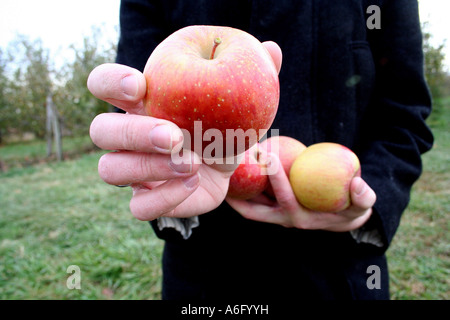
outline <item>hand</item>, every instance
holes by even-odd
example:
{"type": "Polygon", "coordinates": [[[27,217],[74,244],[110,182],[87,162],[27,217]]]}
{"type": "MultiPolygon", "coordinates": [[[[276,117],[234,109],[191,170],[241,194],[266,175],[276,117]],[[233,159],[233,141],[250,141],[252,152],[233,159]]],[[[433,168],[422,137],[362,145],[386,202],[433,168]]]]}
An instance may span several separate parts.
{"type": "MultiPolygon", "coordinates": [[[[293,227],[303,229],[318,229],[339,232],[354,230],[362,226],[370,217],[372,213],[372,208],[376,200],[376,194],[367,184],[364,180],[359,177],[354,177],[350,185],[352,205],[346,210],[336,213],[331,213],[315,212],[304,207],[299,204],[291,187],[285,170],[272,170],[276,174],[268,175],[275,194],[276,200],[271,199],[263,194],[247,201],[234,199],[228,197],[226,200],[233,208],[246,218],[257,221],[278,224],[287,227],[293,227]]],[[[274,168],[282,168],[279,158],[275,154],[271,153],[268,157],[270,160],[270,166],[274,166],[274,168]]]]}
{"type": "MultiPolygon", "coordinates": [[[[103,155],[99,161],[98,168],[100,177],[106,182],[113,185],[131,185],[133,193],[130,203],[130,209],[134,216],[141,220],[152,220],[162,216],[179,217],[188,217],[205,213],[217,207],[225,198],[230,178],[236,166],[209,166],[201,162],[196,153],[183,149],[183,165],[176,166],[172,160],[172,155],[177,155],[182,148],[183,138],[181,130],[172,122],[147,116],[142,102],[146,92],[146,81],[144,75],[136,69],[117,64],[105,64],[97,67],[90,74],[87,85],[93,95],[126,111],[126,114],[112,113],[100,114],[91,122],[90,133],[91,138],[96,145],[105,150],[119,150],[103,155]]],[[[273,58],[278,70],[281,66],[281,49],[273,42],[265,42],[265,46],[273,58]]]]}
{"type": "Polygon", "coordinates": [[[181,150],[183,139],[182,131],[171,122],[146,116],[143,103],[146,87],[145,77],[137,70],[119,64],[104,64],[93,70],[88,79],[88,88],[97,97],[115,105],[129,113],[125,114],[113,113],[100,114],[91,123],[90,132],[91,138],[96,145],[103,149],[121,151],[104,154],[99,161],[98,169],[100,177],[106,182],[113,185],[124,185],[131,184],[133,191],[130,208],[134,216],[141,220],[152,220],[161,216],[186,217],[204,213],[216,207],[223,201],[228,187],[229,177],[232,172],[221,172],[203,164],[195,153],[184,150],[182,164],[177,166],[171,157],[181,150]]]}

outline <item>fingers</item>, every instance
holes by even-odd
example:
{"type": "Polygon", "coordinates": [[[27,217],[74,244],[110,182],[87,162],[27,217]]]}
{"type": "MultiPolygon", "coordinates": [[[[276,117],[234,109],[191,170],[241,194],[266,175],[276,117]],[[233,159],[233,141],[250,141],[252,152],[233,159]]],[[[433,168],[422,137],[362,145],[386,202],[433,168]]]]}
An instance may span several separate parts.
{"type": "Polygon", "coordinates": [[[169,180],[159,185],[153,189],[146,188],[144,185],[133,185],[133,196],[130,202],[130,209],[134,217],[140,220],[146,221],[150,221],[164,215],[167,216],[175,215],[176,208],[184,201],[198,188],[200,181],[199,173],[195,173],[194,175],[183,179],[177,179],[169,180]]]}
{"type": "Polygon", "coordinates": [[[146,153],[134,152],[115,152],[106,154],[100,158],[98,168],[100,177],[107,183],[114,185],[127,185],[133,183],[139,183],[145,181],[159,181],[177,178],[184,178],[190,176],[197,171],[200,165],[200,160],[194,152],[184,150],[181,156],[174,160],[168,155],[146,153]]]}
{"type": "Polygon", "coordinates": [[[132,150],[144,152],[156,152],[165,154],[176,153],[181,150],[183,139],[182,131],[174,124],[168,121],[145,116],[141,116],[128,114],[110,113],[105,113],[95,117],[90,126],[90,135],[93,142],[99,147],[106,150],[132,150]]]}
{"type": "Polygon", "coordinates": [[[268,203],[263,203],[259,198],[257,202],[253,201],[243,201],[231,199],[227,199],[228,203],[245,217],[249,219],[265,222],[280,224],[286,227],[292,227],[302,229],[318,229],[339,232],[349,231],[358,228],[366,222],[372,213],[372,206],[374,205],[376,198],[374,191],[360,178],[354,178],[351,185],[351,190],[353,205],[347,210],[337,213],[314,212],[303,207],[299,204],[291,187],[288,179],[278,157],[275,154],[269,153],[270,165],[267,170],[272,173],[269,177],[277,202],[275,206],[268,203]],[[280,168],[278,171],[272,168],[280,168]]]}
{"type": "Polygon", "coordinates": [[[226,200],[229,205],[236,211],[241,214],[245,218],[251,220],[268,223],[277,224],[285,226],[289,226],[289,223],[285,215],[281,213],[281,210],[277,207],[260,203],[254,202],[251,200],[244,200],[234,199],[230,197],[227,197],[226,200]]]}
{"type": "Polygon", "coordinates": [[[293,213],[297,212],[300,208],[287,176],[279,159],[277,155],[273,153],[269,153],[270,164],[268,168],[270,182],[272,187],[274,191],[275,196],[278,203],[284,210],[288,212],[293,213]]]}
{"type": "Polygon", "coordinates": [[[281,49],[278,45],[278,44],[272,41],[265,41],[267,42],[263,42],[263,44],[271,55],[275,65],[278,72],[279,73],[281,69],[282,61],[282,53],[281,49]]]}
{"type": "Polygon", "coordinates": [[[266,155],[263,152],[262,157],[267,158],[261,161],[268,162],[269,179],[274,191],[276,199],[275,203],[262,195],[248,201],[227,198],[227,202],[238,212],[247,219],[269,223],[278,224],[287,227],[294,227],[302,228],[308,221],[307,213],[301,208],[296,199],[291,187],[288,179],[278,157],[273,152],[266,155]]]}
{"type": "Polygon", "coordinates": [[[132,213],[137,219],[149,221],[166,214],[170,213],[196,190],[199,184],[199,177],[198,170],[200,161],[195,153],[186,151],[177,160],[181,161],[173,161],[171,155],[131,152],[115,152],[104,155],[99,162],[98,169],[100,177],[107,183],[115,185],[131,185],[133,189],[133,196],[130,202],[130,209],[132,213]]]}
{"type": "Polygon", "coordinates": [[[136,69],[123,65],[110,63],[100,65],[93,70],[90,74],[87,81],[87,87],[93,95],[100,99],[108,102],[130,113],[144,115],[145,113],[144,107],[142,101],[146,92],[146,81],[144,75],[136,69]]]}

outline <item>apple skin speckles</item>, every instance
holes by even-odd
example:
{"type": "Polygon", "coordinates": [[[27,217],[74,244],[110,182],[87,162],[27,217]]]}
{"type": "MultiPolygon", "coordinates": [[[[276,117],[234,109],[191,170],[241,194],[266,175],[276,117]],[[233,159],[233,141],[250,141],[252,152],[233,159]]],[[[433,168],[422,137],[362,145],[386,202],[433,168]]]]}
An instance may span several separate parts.
{"type": "Polygon", "coordinates": [[[147,113],[151,116],[172,121],[180,127],[193,134],[195,120],[201,115],[203,131],[213,128],[223,132],[228,129],[258,130],[270,128],[277,111],[279,100],[279,88],[278,73],[272,60],[266,49],[256,38],[245,32],[234,28],[210,26],[192,26],[178,30],[157,46],[147,61],[144,72],[147,82],[147,93],[144,103],[147,113]],[[215,37],[221,37],[221,43],[217,46],[213,59],[209,59],[215,37]]]}

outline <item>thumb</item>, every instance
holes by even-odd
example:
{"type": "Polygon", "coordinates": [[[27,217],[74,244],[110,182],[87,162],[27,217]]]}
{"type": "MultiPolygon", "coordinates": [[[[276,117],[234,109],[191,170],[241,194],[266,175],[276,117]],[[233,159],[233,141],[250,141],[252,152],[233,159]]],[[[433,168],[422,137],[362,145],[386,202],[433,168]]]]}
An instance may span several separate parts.
{"type": "Polygon", "coordinates": [[[278,45],[278,44],[272,41],[267,41],[263,42],[263,44],[268,51],[271,56],[273,60],[278,73],[280,72],[282,63],[282,53],[281,49],[278,45]]]}
{"type": "Polygon", "coordinates": [[[372,188],[370,188],[368,184],[360,177],[355,177],[351,182],[350,188],[352,204],[357,207],[363,209],[367,209],[372,208],[376,201],[376,195],[372,188]]]}
{"type": "Polygon", "coordinates": [[[146,81],[144,75],[139,71],[133,68],[127,66],[114,63],[105,63],[94,68],[89,75],[87,82],[87,86],[89,90],[94,96],[126,111],[135,114],[146,115],[144,108],[141,102],[146,93],[146,81]]]}

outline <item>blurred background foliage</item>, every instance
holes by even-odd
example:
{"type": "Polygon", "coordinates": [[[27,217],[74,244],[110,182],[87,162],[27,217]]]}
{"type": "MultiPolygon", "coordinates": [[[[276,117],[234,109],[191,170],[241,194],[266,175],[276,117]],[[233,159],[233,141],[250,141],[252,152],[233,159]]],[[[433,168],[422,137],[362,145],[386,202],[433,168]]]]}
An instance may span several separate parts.
{"type": "Polygon", "coordinates": [[[73,60],[66,60],[64,65],[56,67],[49,54],[49,50],[44,48],[40,39],[33,39],[20,35],[5,48],[0,48],[0,143],[6,143],[12,140],[20,140],[28,137],[40,139],[44,139],[46,131],[46,96],[51,94],[59,114],[64,136],[74,136],[86,134],[90,123],[96,114],[108,111],[110,105],[93,97],[87,89],[86,82],[89,74],[97,65],[107,62],[113,62],[115,58],[116,44],[112,43],[107,46],[97,46],[102,35],[100,28],[93,28],[91,35],[84,38],[82,47],[70,46],[74,56],[73,60]]]}
{"type": "MultiPolygon", "coordinates": [[[[90,123],[97,113],[109,111],[110,105],[93,97],[87,89],[86,82],[90,71],[100,64],[115,61],[116,43],[111,43],[106,46],[97,46],[102,36],[102,28],[94,27],[89,37],[85,37],[81,47],[70,46],[74,56],[73,60],[67,60],[63,66],[56,67],[49,54],[48,50],[44,48],[40,39],[33,39],[20,35],[5,48],[0,48],[0,143],[5,143],[12,140],[20,140],[27,136],[39,139],[45,138],[46,111],[45,109],[46,95],[51,94],[59,114],[62,127],[63,136],[74,136],[86,134],[90,123]]],[[[426,22],[423,26],[425,62],[425,72],[434,100],[438,101],[440,97],[450,95],[450,78],[444,69],[444,43],[434,47],[430,41],[432,35],[428,32],[426,22]]],[[[442,106],[437,103],[434,107],[434,112],[438,115],[442,106]]]]}

